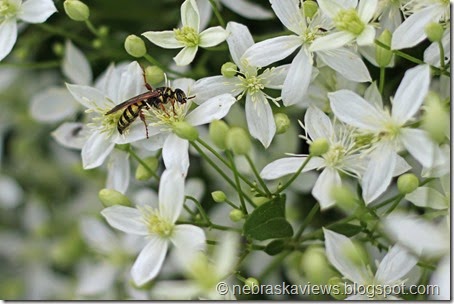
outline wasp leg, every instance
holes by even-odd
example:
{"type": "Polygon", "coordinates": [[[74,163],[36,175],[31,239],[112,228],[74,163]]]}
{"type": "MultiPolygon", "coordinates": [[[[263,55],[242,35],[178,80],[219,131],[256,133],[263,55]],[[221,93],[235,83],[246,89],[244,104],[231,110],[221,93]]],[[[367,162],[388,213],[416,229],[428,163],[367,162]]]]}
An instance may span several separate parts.
{"type": "Polygon", "coordinates": [[[147,140],[149,138],[148,129],[144,114],[143,113],[141,109],[139,112],[139,116],[141,120],[144,124],[146,131],[146,136],[147,140]]]}
{"type": "Polygon", "coordinates": [[[143,76],[145,86],[149,91],[153,90],[152,86],[147,82],[146,77],[145,71],[143,67],[141,65],[141,68],[143,72],[142,74],[143,76]]]}
{"type": "Polygon", "coordinates": [[[174,99],[170,99],[170,101],[171,103],[174,116],[176,116],[175,107],[174,108],[175,100],[174,99]]]}

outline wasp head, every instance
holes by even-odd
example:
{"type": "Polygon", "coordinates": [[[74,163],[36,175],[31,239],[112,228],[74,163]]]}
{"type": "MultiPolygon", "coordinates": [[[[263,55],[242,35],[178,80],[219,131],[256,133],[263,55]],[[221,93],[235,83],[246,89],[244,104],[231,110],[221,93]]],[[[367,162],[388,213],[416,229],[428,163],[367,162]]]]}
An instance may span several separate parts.
{"type": "Polygon", "coordinates": [[[175,100],[181,104],[186,103],[187,99],[187,97],[183,90],[177,88],[174,92],[175,100]]]}

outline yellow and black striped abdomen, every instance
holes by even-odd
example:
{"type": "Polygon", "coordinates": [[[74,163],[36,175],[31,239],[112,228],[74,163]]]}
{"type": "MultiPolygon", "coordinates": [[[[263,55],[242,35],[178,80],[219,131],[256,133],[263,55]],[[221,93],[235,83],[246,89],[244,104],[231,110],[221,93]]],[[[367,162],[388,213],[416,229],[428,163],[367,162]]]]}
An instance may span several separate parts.
{"type": "Polygon", "coordinates": [[[120,117],[117,124],[117,129],[121,135],[122,133],[123,135],[124,130],[130,126],[139,115],[142,108],[147,107],[148,107],[146,101],[140,101],[136,103],[129,105],[124,111],[120,117]]]}

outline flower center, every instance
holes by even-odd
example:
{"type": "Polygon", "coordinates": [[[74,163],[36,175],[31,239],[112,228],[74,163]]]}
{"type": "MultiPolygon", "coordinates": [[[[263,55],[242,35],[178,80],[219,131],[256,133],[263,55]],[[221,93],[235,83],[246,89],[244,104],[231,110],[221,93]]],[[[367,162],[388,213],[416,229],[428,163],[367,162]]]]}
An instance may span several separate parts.
{"type": "Polygon", "coordinates": [[[325,160],[327,168],[328,167],[336,168],[337,167],[342,167],[342,162],[347,152],[343,146],[339,144],[335,144],[329,147],[331,148],[324,154],[322,156],[325,160]]]}
{"type": "Polygon", "coordinates": [[[198,46],[200,43],[200,37],[196,30],[191,27],[185,26],[183,27],[178,29],[174,29],[175,36],[176,40],[180,42],[186,46],[191,47],[198,46]]]}
{"type": "MultiPolygon", "coordinates": [[[[241,82],[240,86],[243,88],[243,92],[250,94],[253,98],[253,95],[259,92],[265,88],[264,84],[262,83],[262,79],[258,76],[252,75],[247,72],[243,74],[238,76],[241,81],[241,82]]],[[[242,97],[243,93],[241,96],[242,97]]]]}
{"type": "Polygon", "coordinates": [[[386,123],[383,130],[377,136],[379,140],[387,140],[392,141],[397,138],[400,133],[400,131],[401,127],[395,123],[391,121],[387,123],[386,123]]]}
{"type": "Polygon", "coordinates": [[[362,33],[365,27],[365,25],[360,18],[356,10],[354,9],[348,9],[350,10],[346,10],[340,11],[334,19],[334,21],[336,28],[342,31],[346,31],[358,36],[362,33]]]}
{"type": "Polygon", "coordinates": [[[159,236],[163,238],[168,238],[172,233],[174,228],[174,224],[167,219],[161,216],[158,210],[153,208],[149,206],[139,206],[138,209],[142,214],[142,218],[144,221],[150,234],[154,234],[159,236]]]}
{"type": "Polygon", "coordinates": [[[18,8],[18,7],[9,1],[7,0],[0,0],[0,21],[1,21],[8,18],[13,17],[17,14],[18,8]]]}
{"type": "Polygon", "coordinates": [[[184,121],[189,106],[189,102],[184,104],[174,101],[172,107],[172,103],[169,101],[158,108],[153,107],[149,110],[152,115],[145,113],[147,120],[151,121],[150,126],[162,126],[164,129],[171,130],[173,126],[176,122],[184,121]]]}
{"type": "MultiPolygon", "coordinates": [[[[86,113],[91,114],[91,122],[86,125],[89,127],[98,130],[102,133],[106,133],[108,136],[112,136],[116,132],[118,132],[117,129],[118,122],[124,111],[120,110],[108,115],[104,114],[110,110],[110,108],[108,109],[98,107],[94,107],[85,111],[86,113]]],[[[127,132],[127,130],[124,131],[127,132]]]]}

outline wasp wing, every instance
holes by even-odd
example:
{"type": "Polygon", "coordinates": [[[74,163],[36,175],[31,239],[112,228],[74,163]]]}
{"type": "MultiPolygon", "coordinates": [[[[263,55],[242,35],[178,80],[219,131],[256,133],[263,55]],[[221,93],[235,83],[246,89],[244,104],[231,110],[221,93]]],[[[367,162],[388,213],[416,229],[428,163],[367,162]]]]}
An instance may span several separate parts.
{"type": "Polygon", "coordinates": [[[147,99],[156,97],[160,95],[160,91],[150,91],[146,92],[131,98],[117,105],[104,115],[108,115],[118,111],[121,109],[125,108],[132,104],[134,104],[140,101],[147,100],[147,99]]]}

